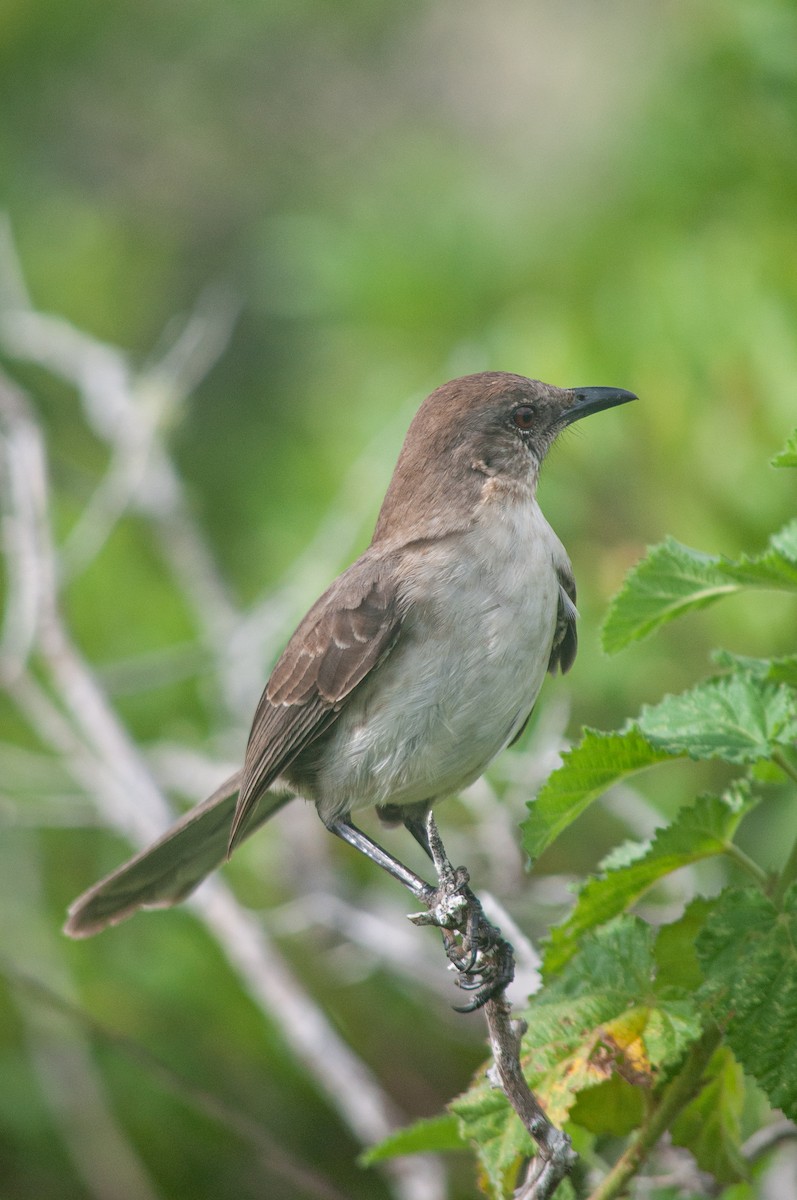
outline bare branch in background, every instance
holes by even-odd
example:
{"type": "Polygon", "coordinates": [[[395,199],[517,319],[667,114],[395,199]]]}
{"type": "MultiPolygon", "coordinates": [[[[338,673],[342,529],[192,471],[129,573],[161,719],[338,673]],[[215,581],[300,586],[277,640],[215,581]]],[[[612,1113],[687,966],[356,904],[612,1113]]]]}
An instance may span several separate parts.
{"type": "Polygon", "coordinates": [[[202,368],[209,369],[208,345],[220,354],[232,329],[233,310],[228,299],[212,294],[225,302],[212,311],[208,302],[201,304],[167,359],[166,367],[135,375],[122,352],[76,329],[63,319],[30,311],[0,311],[0,338],[8,354],[43,366],[78,389],[88,425],[111,450],[110,465],[64,546],[64,573],[67,578],[81,571],[99,553],[120,519],[129,511],[139,512],[151,519],[204,638],[213,646],[225,641],[238,614],[205,541],[191,517],[180,478],[164,447],[163,432],[186,397],[185,384],[196,382],[200,371],[190,369],[185,359],[189,348],[202,344],[202,368]]]}
{"type": "Polygon", "coordinates": [[[47,527],[43,520],[46,498],[46,485],[41,472],[41,459],[38,433],[30,419],[24,395],[6,376],[0,373],[0,425],[4,442],[2,505],[2,540],[8,568],[6,574],[6,598],[0,647],[0,678],[8,682],[24,671],[40,632],[46,598],[56,587],[50,575],[54,568],[47,527]]]}
{"type": "Polygon", "coordinates": [[[424,987],[450,1003],[451,996],[450,981],[439,970],[439,956],[430,938],[427,946],[420,945],[416,932],[406,925],[404,908],[398,903],[389,906],[375,896],[367,907],[354,906],[333,893],[314,890],[302,894],[269,913],[269,926],[283,934],[296,934],[312,926],[340,935],[348,944],[365,950],[370,971],[386,965],[396,974],[424,987]]]}
{"type": "MultiPolygon", "coordinates": [[[[107,823],[142,848],[169,823],[172,812],[144,757],[133,744],[63,622],[57,597],[62,575],[50,532],[46,462],[42,436],[25,395],[10,381],[0,377],[0,446],[3,456],[4,533],[9,587],[0,665],[9,693],[43,743],[52,749],[71,778],[93,798],[107,823]],[[35,655],[37,676],[29,667],[35,655]]],[[[238,904],[221,880],[211,880],[191,903],[219,943],[252,998],[279,1028],[329,1102],[364,1144],[384,1139],[400,1117],[375,1077],[339,1037],[316,1004],[304,992],[257,921],[238,904]]],[[[127,450],[126,467],[136,463],[139,483],[164,485],[154,493],[169,500],[164,509],[149,510],[154,523],[173,534],[176,526],[188,531],[188,543],[199,555],[184,554],[178,571],[186,592],[206,604],[209,592],[224,596],[203,539],[185,521],[179,479],[155,434],[158,422],[142,423],[130,416],[130,377],[121,355],[83,336],[61,322],[28,314],[8,322],[8,313],[0,324],[4,342],[12,329],[19,351],[26,337],[36,360],[72,377],[81,390],[96,427],[127,450]]],[[[398,1160],[388,1168],[396,1196],[404,1200],[439,1200],[446,1193],[441,1169],[433,1159],[398,1160]]],[[[236,611],[223,600],[210,616],[203,614],[203,629],[221,655],[236,611]]],[[[183,379],[191,372],[175,357],[183,379]]]]}
{"type": "Polygon", "coordinates": [[[39,364],[77,389],[89,427],[112,451],[108,468],[67,540],[59,569],[65,579],[79,573],[100,551],[120,519],[129,511],[142,513],[151,523],[160,543],[165,563],[194,615],[203,644],[210,650],[228,711],[238,719],[248,719],[270,665],[298,615],[331,578],[354,548],[362,527],[363,496],[379,494],[386,474],[384,449],[399,441],[414,402],[397,414],[394,427],[382,428],[350,468],[340,492],[325,514],[314,537],[275,590],[242,614],[218,571],[203,532],[193,518],[182,481],[168,453],[164,435],[179,408],[227,346],[237,309],[235,299],[223,289],[208,289],[170,347],[154,363],[136,373],[122,351],[72,327],[67,321],[31,309],[7,226],[0,231],[0,343],[9,355],[39,364]]]}

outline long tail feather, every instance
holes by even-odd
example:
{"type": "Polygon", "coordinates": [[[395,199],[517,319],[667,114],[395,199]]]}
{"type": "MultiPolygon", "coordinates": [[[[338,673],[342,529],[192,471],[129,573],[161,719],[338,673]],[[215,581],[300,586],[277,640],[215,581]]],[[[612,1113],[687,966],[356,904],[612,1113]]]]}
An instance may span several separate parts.
{"type": "MultiPolygon", "coordinates": [[[[189,811],[159,839],[88,890],[71,905],[64,932],[72,938],[89,937],[132,916],[139,909],[173,906],[186,898],[206,876],[223,863],[227,855],[229,835],[242,775],[240,771],[229,778],[206,800],[189,811]]],[[[238,840],[248,837],[291,798],[290,794],[266,792],[255,803],[238,840]]]]}

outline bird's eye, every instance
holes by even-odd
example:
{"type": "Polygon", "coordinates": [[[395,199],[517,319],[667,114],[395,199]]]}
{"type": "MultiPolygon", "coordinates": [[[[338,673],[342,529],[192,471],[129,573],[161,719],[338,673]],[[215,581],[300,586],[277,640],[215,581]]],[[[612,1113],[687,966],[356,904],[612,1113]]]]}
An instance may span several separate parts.
{"type": "Polygon", "coordinates": [[[535,412],[533,407],[526,405],[522,405],[515,409],[512,414],[512,420],[514,425],[521,431],[529,431],[532,427],[534,422],[535,412]]]}

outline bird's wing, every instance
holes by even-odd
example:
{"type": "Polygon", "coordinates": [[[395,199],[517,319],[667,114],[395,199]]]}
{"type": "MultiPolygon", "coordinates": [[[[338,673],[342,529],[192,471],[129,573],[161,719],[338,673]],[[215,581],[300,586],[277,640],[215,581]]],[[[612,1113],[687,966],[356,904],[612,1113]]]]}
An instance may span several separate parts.
{"type": "Polygon", "coordinates": [[[556,627],[548,667],[549,672],[555,673],[558,668],[564,674],[572,667],[577,651],[577,634],[576,583],[569,564],[557,564],[557,573],[559,581],[559,597],[556,627]]]}
{"type": "Polygon", "coordinates": [[[399,632],[403,615],[392,570],[383,562],[375,563],[364,556],[343,574],[319,600],[299,626],[274,669],[256,710],[246,753],[242,785],[232,825],[229,847],[232,851],[244,834],[257,799],[299,754],[332,725],[346,699],[393,647],[399,632]]]}
{"type": "MultiPolygon", "coordinates": [[[[159,839],[88,890],[72,904],[64,931],[73,938],[88,937],[131,916],[141,908],[158,908],[177,904],[190,894],[207,875],[224,861],[229,835],[229,829],[241,780],[240,770],[226,780],[207,800],[191,809],[159,839]]],[[[289,794],[270,794],[260,798],[247,824],[246,836],[252,833],[290,798],[289,794]]]]}
{"type": "Polygon", "coordinates": [[[208,800],[187,812],[160,839],[88,890],[71,906],[65,932],[74,937],[87,937],[123,920],[141,908],[165,907],[180,902],[213,870],[223,862],[228,849],[250,835],[291,797],[285,793],[266,792],[269,786],[301,750],[321,734],[334,721],[346,697],[391,648],[399,632],[401,617],[391,571],[361,559],[332,585],[299,626],[272,675],[256,711],[243,771],[231,776],[208,800]]]}

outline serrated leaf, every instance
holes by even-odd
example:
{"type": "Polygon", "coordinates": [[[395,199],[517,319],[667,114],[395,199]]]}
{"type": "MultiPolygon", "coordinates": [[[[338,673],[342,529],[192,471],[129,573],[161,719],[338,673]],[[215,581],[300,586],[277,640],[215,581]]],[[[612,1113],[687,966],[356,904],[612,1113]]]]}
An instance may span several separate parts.
{"type": "Polygon", "coordinates": [[[797,467],[797,430],[795,430],[790,437],[782,450],[775,455],[771,460],[771,465],[777,467],[797,467]]]}
{"type": "Polygon", "coordinates": [[[797,688],[797,654],[767,659],[738,655],[721,648],[712,654],[713,661],[723,668],[730,670],[739,670],[753,674],[760,678],[776,683],[784,683],[793,688],[797,688]]]}
{"type": "Polygon", "coordinates": [[[631,861],[619,862],[613,857],[608,868],[604,862],[602,874],[589,880],[580,891],[574,908],[566,921],[552,930],[544,958],[545,972],[557,972],[576,951],[579,939],[589,930],[604,923],[629,907],[663,876],[703,859],[725,853],[742,818],[757,802],[746,787],[739,785],[722,796],[705,796],[679,810],[671,825],[659,829],[651,842],[631,861]]]}
{"type": "MultiPolygon", "coordinates": [[[[521,1060],[524,1074],[554,1124],[563,1125],[581,1093],[616,1077],[644,1090],[656,1085],[668,1068],[681,1058],[687,1046],[701,1033],[700,1020],[689,994],[670,988],[665,996],[658,991],[653,950],[654,933],[645,923],[625,916],[584,939],[582,950],[557,980],[534,997],[526,1014],[527,1030],[522,1039],[521,1060]]],[[[502,1092],[494,1090],[482,1075],[473,1087],[450,1105],[460,1121],[460,1134],[473,1142],[488,1184],[495,1196],[506,1195],[522,1158],[531,1151],[531,1142],[502,1092]]]]}
{"type": "Polygon", "coordinates": [[[797,887],[790,888],[780,910],[769,897],[756,888],[730,889],[722,893],[697,940],[697,952],[705,980],[700,995],[717,1021],[724,1026],[726,1039],[740,1063],[760,1084],[774,1107],[779,1107],[793,1120],[797,1115],[797,887]]]}
{"type": "Polygon", "coordinates": [[[788,524],[771,538],[766,550],[758,556],[742,556],[736,560],[723,556],[707,555],[685,546],[671,538],[649,550],[647,556],[629,572],[620,591],[611,602],[602,633],[603,647],[609,653],[614,653],[632,641],[644,638],[661,626],[688,611],[703,608],[725,595],[738,591],[742,586],[797,590],[797,519],[788,524]]]}
{"type": "Polygon", "coordinates": [[[602,644],[607,653],[614,653],[634,640],[642,639],[667,622],[687,611],[702,608],[712,603],[721,596],[738,590],[738,586],[719,569],[719,559],[692,549],[669,537],[665,542],[648,550],[646,557],[629,572],[620,591],[611,602],[602,631],[602,644]]]}
{"type": "MultiPolygon", "coordinates": [[[[605,1081],[615,1074],[637,1086],[650,1088],[659,1080],[661,1068],[679,1057],[685,1047],[699,1034],[699,1023],[688,1001],[668,1002],[667,1012],[657,1007],[651,984],[647,979],[651,1002],[629,1007],[630,989],[596,989],[590,994],[538,1003],[527,1014],[529,1029],[523,1039],[521,1059],[525,1076],[553,1124],[564,1125],[578,1094],[605,1081]]],[[[460,1134],[473,1140],[494,1185],[532,1149],[532,1143],[503,1094],[484,1079],[449,1106],[461,1121],[460,1134]]]]}
{"type": "Polygon", "coordinates": [[[671,1135],[674,1143],[691,1151],[700,1169],[709,1173],[721,1184],[728,1184],[748,1177],[748,1168],[741,1151],[741,1118],[745,1097],[745,1088],[742,1070],[727,1046],[720,1046],[707,1066],[701,1090],[679,1115],[671,1128],[671,1135]]]}
{"type": "Polygon", "coordinates": [[[789,561],[792,565],[797,564],[797,517],[789,522],[779,531],[771,537],[770,542],[772,549],[778,554],[789,561]]]}
{"type": "Polygon", "coordinates": [[[797,520],[794,520],[772,536],[768,548],[763,554],[754,557],[742,556],[737,560],[721,559],[721,570],[726,577],[744,585],[780,589],[797,590],[797,520]]]}
{"type": "Polygon", "coordinates": [[[522,827],[524,847],[532,859],[536,858],[596,799],[615,783],[639,771],[674,757],[669,751],[653,747],[637,729],[632,727],[622,732],[604,733],[585,728],[582,742],[563,755],[562,766],[553,772],[529,807],[529,815],[522,827]]]}
{"type": "Polygon", "coordinates": [[[457,1120],[460,1137],[471,1144],[480,1164],[486,1191],[498,1198],[511,1196],[522,1160],[534,1153],[534,1143],[502,1091],[493,1088],[484,1079],[448,1105],[457,1120]]]}
{"type": "Polygon", "coordinates": [[[435,1118],[419,1120],[408,1126],[394,1132],[377,1144],[366,1149],[358,1158],[360,1165],[369,1166],[393,1157],[418,1153],[436,1152],[462,1149],[468,1145],[460,1136],[458,1122],[452,1114],[445,1114],[435,1118]]]}
{"type": "MultiPolygon", "coordinates": [[[[527,1015],[529,1030],[523,1041],[524,1049],[537,1046],[542,1022],[562,1020],[562,1028],[553,1040],[566,1045],[571,1056],[596,1034],[605,1056],[587,1060],[586,1067],[606,1067],[605,1052],[610,1046],[615,1057],[613,1071],[632,1082],[653,1082],[659,1070],[681,1054],[686,1045],[701,1031],[689,993],[670,987],[665,1001],[658,986],[653,948],[655,935],[650,926],[634,917],[624,916],[585,936],[578,954],[568,962],[560,975],[533,998],[527,1015]],[[583,1032],[591,1025],[592,1034],[583,1032]]],[[[601,1076],[593,1070],[578,1080],[576,1091],[601,1082],[601,1076]]],[[[573,1084],[574,1073],[571,1069],[567,1083],[573,1084]]]]}
{"type": "Polygon", "coordinates": [[[635,917],[625,916],[612,921],[584,938],[579,954],[553,982],[548,982],[545,989],[532,998],[531,1005],[533,1009],[563,997],[589,996],[595,989],[616,993],[618,998],[625,997],[626,1006],[650,995],[650,982],[653,971],[652,951],[654,934],[650,926],[635,917]]]}
{"type": "Polygon", "coordinates": [[[672,754],[685,754],[696,759],[722,758],[731,763],[748,764],[771,757],[777,747],[789,744],[797,738],[797,697],[791,689],[761,679],[752,672],[738,672],[731,675],[709,680],[680,695],[668,696],[657,706],[643,708],[638,723],[643,736],[655,746],[672,754]]]}

